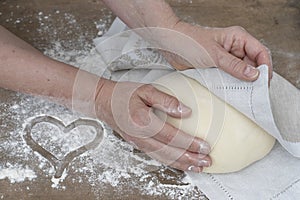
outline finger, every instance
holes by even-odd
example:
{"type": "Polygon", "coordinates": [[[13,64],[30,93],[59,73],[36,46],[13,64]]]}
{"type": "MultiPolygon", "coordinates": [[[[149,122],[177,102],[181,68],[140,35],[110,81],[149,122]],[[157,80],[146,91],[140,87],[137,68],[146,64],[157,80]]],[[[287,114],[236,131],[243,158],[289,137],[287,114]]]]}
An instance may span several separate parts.
{"type": "Polygon", "coordinates": [[[203,168],[211,166],[211,159],[207,156],[202,158],[198,158],[195,156],[195,158],[191,158],[195,155],[189,153],[186,153],[182,155],[178,160],[168,166],[184,171],[192,171],[198,173],[202,172],[203,168]],[[195,164],[196,162],[196,166],[195,164]]]}
{"type": "MultiPolygon", "coordinates": [[[[244,29],[240,27],[231,27],[226,30],[230,31],[227,34],[232,36],[230,37],[225,37],[227,40],[224,45],[224,47],[227,51],[240,58],[247,57],[253,62],[249,65],[256,67],[260,65],[265,64],[269,67],[269,75],[271,78],[273,69],[272,65],[272,61],[270,51],[254,37],[250,34],[244,29]]],[[[222,41],[223,45],[224,41],[222,41]]]]}
{"type": "Polygon", "coordinates": [[[252,66],[256,66],[257,64],[249,58],[247,57],[249,56],[245,56],[243,59],[243,61],[247,63],[247,64],[252,66]]]}
{"type": "Polygon", "coordinates": [[[146,107],[145,105],[139,105],[139,103],[133,104],[135,112],[131,113],[130,120],[126,120],[127,123],[122,126],[121,130],[129,134],[133,137],[142,139],[143,138],[154,138],[165,144],[180,148],[185,149],[192,152],[207,154],[210,152],[210,148],[209,144],[201,139],[186,133],[176,128],[160,119],[157,115],[155,115],[153,111],[150,107],[146,107]]]}
{"type": "MultiPolygon", "coordinates": [[[[186,151],[183,149],[181,149],[170,146],[165,145],[161,147],[150,152],[147,152],[147,156],[148,155],[153,158],[159,160],[163,163],[169,166],[185,171],[190,170],[188,169],[194,166],[195,167],[207,167],[211,166],[211,160],[209,156],[207,156],[186,151]]],[[[155,141],[153,142],[157,142],[159,141],[155,141]]]]}
{"type": "Polygon", "coordinates": [[[131,142],[129,143],[134,143],[137,148],[144,152],[151,157],[169,166],[185,171],[189,170],[192,167],[208,167],[211,165],[211,161],[210,157],[206,155],[189,152],[183,149],[178,148],[166,145],[152,138],[142,139],[131,138],[131,142]]]}
{"type": "Polygon", "coordinates": [[[234,38],[233,37],[231,41],[230,39],[230,46],[226,45],[226,47],[224,46],[225,49],[233,55],[237,57],[242,59],[243,58],[246,56],[246,53],[244,49],[244,44],[245,42],[241,39],[237,37],[234,38]]]}
{"type": "Polygon", "coordinates": [[[174,97],[165,93],[160,91],[151,85],[143,85],[138,92],[138,94],[143,101],[148,105],[158,109],[164,112],[173,117],[177,117],[177,118],[181,117],[185,117],[190,115],[192,111],[191,110],[191,109],[186,106],[179,101],[174,97]]]}
{"type": "Polygon", "coordinates": [[[186,151],[176,162],[180,163],[181,165],[187,167],[183,170],[186,171],[190,166],[203,167],[207,167],[211,166],[211,158],[208,156],[200,154],[197,154],[189,152],[186,151]],[[195,164],[197,165],[194,165],[195,164]]]}
{"type": "Polygon", "coordinates": [[[252,66],[248,64],[239,58],[236,57],[226,51],[222,48],[220,48],[218,52],[218,57],[217,62],[219,67],[226,72],[239,79],[247,81],[253,81],[257,79],[259,75],[259,70],[252,66]]]}
{"type": "Polygon", "coordinates": [[[170,165],[168,166],[182,171],[191,171],[197,173],[201,173],[203,171],[203,167],[199,167],[192,165],[188,165],[186,164],[182,165],[182,163],[176,162],[175,162],[170,165]]]}
{"type": "Polygon", "coordinates": [[[261,65],[264,64],[268,66],[269,68],[269,77],[271,80],[272,76],[273,68],[271,54],[269,50],[256,39],[252,36],[249,34],[248,33],[249,40],[245,45],[245,50],[248,57],[248,58],[257,63],[257,65],[261,65]]]}
{"type": "Polygon", "coordinates": [[[186,133],[180,130],[169,124],[162,121],[152,112],[150,115],[152,115],[151,118],[160,121],[157,123],[162,123],[158,126],[163,128],[157,133],[158,134],[153,135],[153,138],[165,144],[175,147],[187,150],[187,151],[205,154],[207,154],[211,151],[210,146],[207,142],[202,139],[186,133]]]}

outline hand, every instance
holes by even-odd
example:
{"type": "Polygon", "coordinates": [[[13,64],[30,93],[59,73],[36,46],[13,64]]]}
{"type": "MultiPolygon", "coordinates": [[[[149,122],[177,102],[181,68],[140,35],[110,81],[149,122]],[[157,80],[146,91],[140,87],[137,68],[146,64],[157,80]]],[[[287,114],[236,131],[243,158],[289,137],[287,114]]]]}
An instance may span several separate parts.
{"type": "Polygon", "coordinates": [[[153,158],[167,165],[184,171],[189,170],[196,172],[201,172],[203,167],[207,167],[211,164],[211,160],[207,155],[210,151],[209,145],[204,141],[199,138],[194,137],[177,129],[161,120],[153,113],[153,109],[158,109],[173,117],[186,117],[191,114],[191,110],[178,101],[177,99],[158,90],[152,86],[129,82],[120,82],[118,83],[106,80],[106,82],[99,87],[96,99],[96,111],[99,118],[105,120],[115,131],[119,133],[122,138],[153,158]]]}
{"type": "Polygon", "coordinates": [[[258,78],[259,72],[256,67],[262,64],[265,64],[269,66],[269,77],[271,80],[272,74],[272,64],[270,51],[244,29],[236,26],[227,28],[208,28],[197,26],[193,26],[183,22],[179,22],[174,26],[174,30],[187,37],[176,36],[176,40],[169,36],[167,40],[161,41],[164,47],[175,53],[180,52],[181,56],[180,57],[170,53],[164,53],[166,58],[174,68],[181,70],[196,67],[211,67],[215,66],[220,68],[224,71],[239,79],[247,81],[253,81],[258,78]],[[198,43],[198,47],[192,47],[192,43],[198,43]],[[178,44],[180,39],[185,41],[181,41],[181,48],[178,44]],[[178,48],[184,49],[181,52],[178,48]],[[177,46],[173,45],[175,42],[177,46]]]}
{"type": "Polygon", "coordinates": [[[272,67],[271,58],[268,49],[241,27],[217,28],[207,28],[199,26],[194,26],[181,21],[175,14],[170,6],[163,0],[151,1],[123,0],[122,3],[115,1],[104,0],[107,6],[131,28],[139,28],[135,31],[156,48],[163,51],[166,58],[173,67],[180,70],[189,68],[212,67],[218,67],[237,78],[247,81],[253,81],[258,78],[259,72],[255,67],[264,64],[269,65],[270,79],[272,75],[272,67]]]}

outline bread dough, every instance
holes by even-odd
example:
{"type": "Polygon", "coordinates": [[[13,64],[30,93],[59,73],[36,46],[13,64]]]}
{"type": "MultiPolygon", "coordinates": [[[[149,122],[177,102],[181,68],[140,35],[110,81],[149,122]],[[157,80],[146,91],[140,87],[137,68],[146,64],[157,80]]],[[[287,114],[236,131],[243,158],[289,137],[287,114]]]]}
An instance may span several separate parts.
{"type": "Polygon", "coordinates": [[[214,173],[225,173],[234,172],[242,169],[254,162],[259,160],[269,153],[276,140],[244,115],[211,93],[204,87],[194,80],[176,72],[167,75],[155,81],[153,85],[160,90],[174,96],[192,109],[191,117],[179,119],[168,116],[160,111],[155,110],[155,113],[162,119],[166,119],[167,122],[187,133],[197,136],[207,141],[211,146],[210,156],[212,160],[212,167],[204,168],[203,172],[214,173]]]}

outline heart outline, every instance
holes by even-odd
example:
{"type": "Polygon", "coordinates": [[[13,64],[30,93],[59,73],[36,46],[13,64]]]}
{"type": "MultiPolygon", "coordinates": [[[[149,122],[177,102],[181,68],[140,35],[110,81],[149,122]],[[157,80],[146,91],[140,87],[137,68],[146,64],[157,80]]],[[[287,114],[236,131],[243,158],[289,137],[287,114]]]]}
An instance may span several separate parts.
{"type": "Polygon", "coordinates": [[[23,138],[26,143],[32,150],[37,152],[45,158],[52,164],[56,171],[54,177],[56,178],[60,178],[65,170],[68,166],[70,162],[78,156],[92,149],[96,149],[103,139],[104,135],[104,129],[102,125],[98,122],[94,120],[80,118],[66,125],[60,120],[51,116],[44,115],[46,116],[39,116],[34,118],[25,126],[24,130],[25,134],[24,133],[23,138]],[[74,150],[69,152],[61,159],[58,158],[39,144],[33,139],[31,134],[32,132],[32,128],[39,123],[48,123],[57,126],[63,133],[67,133],[80,126],[90,126],[94,128],[96,132],[95,138],[90,142],[74,150]]]}

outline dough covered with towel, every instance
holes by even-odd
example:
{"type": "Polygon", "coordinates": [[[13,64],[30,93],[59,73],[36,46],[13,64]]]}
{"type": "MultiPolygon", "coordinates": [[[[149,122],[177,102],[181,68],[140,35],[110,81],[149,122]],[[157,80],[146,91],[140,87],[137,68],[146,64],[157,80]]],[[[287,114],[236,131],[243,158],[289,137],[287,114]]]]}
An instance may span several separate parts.
{"type": "Polygon", "coordinates": [[[160,111],[156,110],[154,111],[160,118],[165,120],[169,123],[187,133],[201,138],[207,141],[211,146],[210,156],[212,160],[212,167],[204,168],[203,172],[214,173],[226,173],[238,171],[259,160],[269,153],[275,143],[275,139],[244,115],[217,97],[196,81],[177,72],[174,72],[162,77],[154,82],[153,85],[160,90],[174,96],[183,103],[192,109],[191,117],[179,119],[168,116],[160,111]]]}

